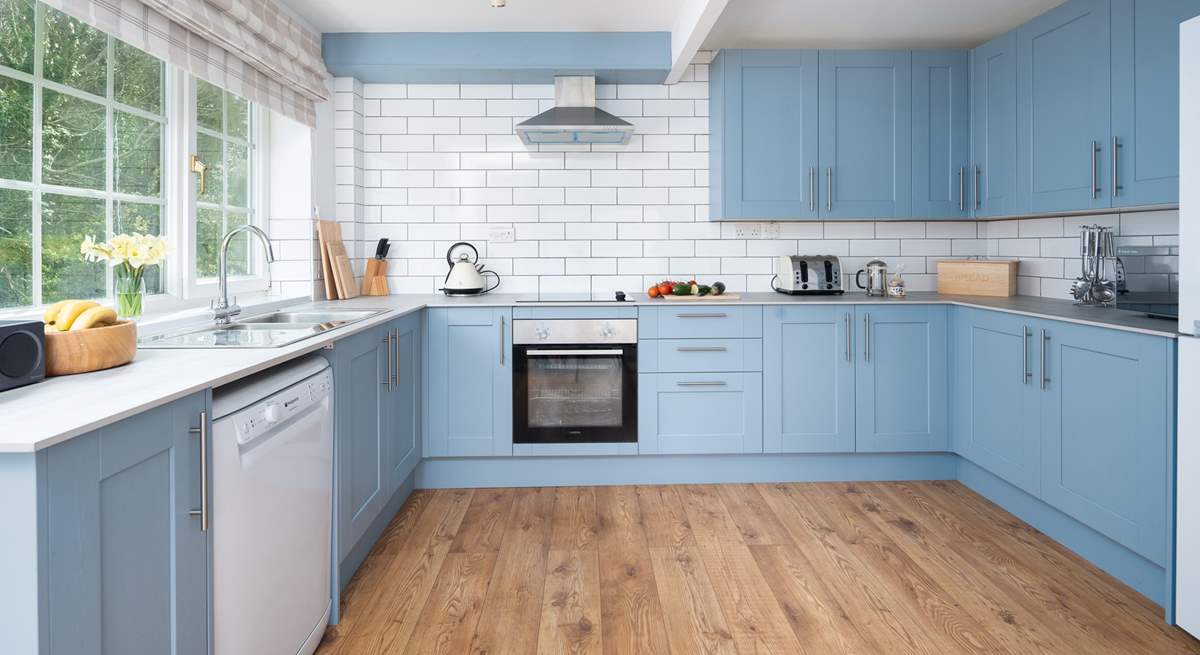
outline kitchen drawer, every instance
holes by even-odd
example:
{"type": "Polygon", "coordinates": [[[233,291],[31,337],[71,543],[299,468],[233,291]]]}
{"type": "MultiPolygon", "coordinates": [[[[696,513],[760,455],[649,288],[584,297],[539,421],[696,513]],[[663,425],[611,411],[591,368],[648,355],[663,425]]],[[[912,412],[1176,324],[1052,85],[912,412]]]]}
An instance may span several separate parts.
{"type": "Polygon", "coordinates": [[[696,301],[679,306],[644,308],[639,317],[639,338],[644,339],[673,338],[700,339],[723,338],[758,338],[762,336],[762,306],[735,306],[723,305],[718,301],[696,301]]]}
{"type": "Polygon", "coordinates": [[[639,374],[639,454],[683,454],[762,453],[762,377],[760,373],[721,373],[653,374],[639,374]]]}
{"type": "Polygon", "coordinates": [[[649,373],[730,372],[756,372],[762,370],[762,341],[758,339],[663,339],[643,341],[639,343],[639,371],[649,373]]]}

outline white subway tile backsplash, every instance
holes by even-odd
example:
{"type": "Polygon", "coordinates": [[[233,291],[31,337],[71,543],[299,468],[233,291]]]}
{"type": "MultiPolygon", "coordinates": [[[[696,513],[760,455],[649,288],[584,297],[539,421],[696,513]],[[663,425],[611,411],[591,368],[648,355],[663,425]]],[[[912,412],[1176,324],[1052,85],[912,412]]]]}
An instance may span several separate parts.
{"type": "Polygon", "coordinates": [[[486,172],[487,186],[496,187],[535,187],[539,186],[539,173],[535,170],[490,170],[486,172]]]}
{"type": "Polygon", "coordinates": [[[580,188],[566,188],[565,202],[570,205],[578,205],[611,204],[617,202],[617,189],[613,188],[591,187],[584,187],[580,188]]]}

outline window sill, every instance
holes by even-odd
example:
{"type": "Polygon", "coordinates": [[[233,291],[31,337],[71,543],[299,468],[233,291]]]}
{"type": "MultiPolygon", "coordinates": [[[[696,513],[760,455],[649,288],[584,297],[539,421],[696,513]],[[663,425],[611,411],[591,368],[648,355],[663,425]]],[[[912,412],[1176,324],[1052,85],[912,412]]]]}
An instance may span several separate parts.
{"type": "MultiPolygon", "coordinates": [[[[161,295],[146,298],[146,311],[137,321],[139,330],[147,334],[156,334],[176,329],[193,326],[211,320],[211,316],[208,299],[183,300],[172,296],[161,295]]],[[[238,301],[242,308],[241,316],[249,316],[269,311],[292,304],[311,301],[311,297],[305,296],[286,298],[269,294],[264,291],[250,294],[239,294],[238,301]]],[[[43,317],[43,308],[22,308],[17,310],[0,312],[0,320],[13,321],[40,321],[43,317]]]]}

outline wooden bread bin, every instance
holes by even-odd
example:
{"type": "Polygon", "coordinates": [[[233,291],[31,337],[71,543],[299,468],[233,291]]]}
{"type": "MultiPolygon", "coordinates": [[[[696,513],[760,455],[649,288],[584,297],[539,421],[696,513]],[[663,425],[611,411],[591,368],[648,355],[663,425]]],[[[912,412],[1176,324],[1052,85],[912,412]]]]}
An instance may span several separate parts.
{"type": "Polygon", "coordinates": [[[137,328],[134,322],[126,320],[113,325],[66,332],[50,331],[45,333],[46,354],[45,371],[47,376],[69,375],[111,368],[126,364],[133,360],[137,350],[137,328]]]}
{"type": "Polygon", "coordinates": [[[940,294],[967,295],[1000,297],[1009,297],[1017,294],[1017,275],[1019,260],[949,259],[937,261],[937,289],[940,294]]]}

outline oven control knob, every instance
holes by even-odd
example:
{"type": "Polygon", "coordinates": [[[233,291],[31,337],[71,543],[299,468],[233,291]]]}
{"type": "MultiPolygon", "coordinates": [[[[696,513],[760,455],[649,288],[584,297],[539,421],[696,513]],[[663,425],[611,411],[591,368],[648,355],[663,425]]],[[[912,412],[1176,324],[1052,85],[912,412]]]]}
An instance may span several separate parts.
{"type": "Polygon", "coordinates": [[[549,329],[543,326],[539,326],[535,328],[535,333],[538,339],[544,341],[549,338],[549,329]]]}
{"type": "Polygon", "coordinates": [[[606,323],[601,329],[600,333],[602,337],[607,339],[613,337],[615,333],[611,325],[606,323]]]}

